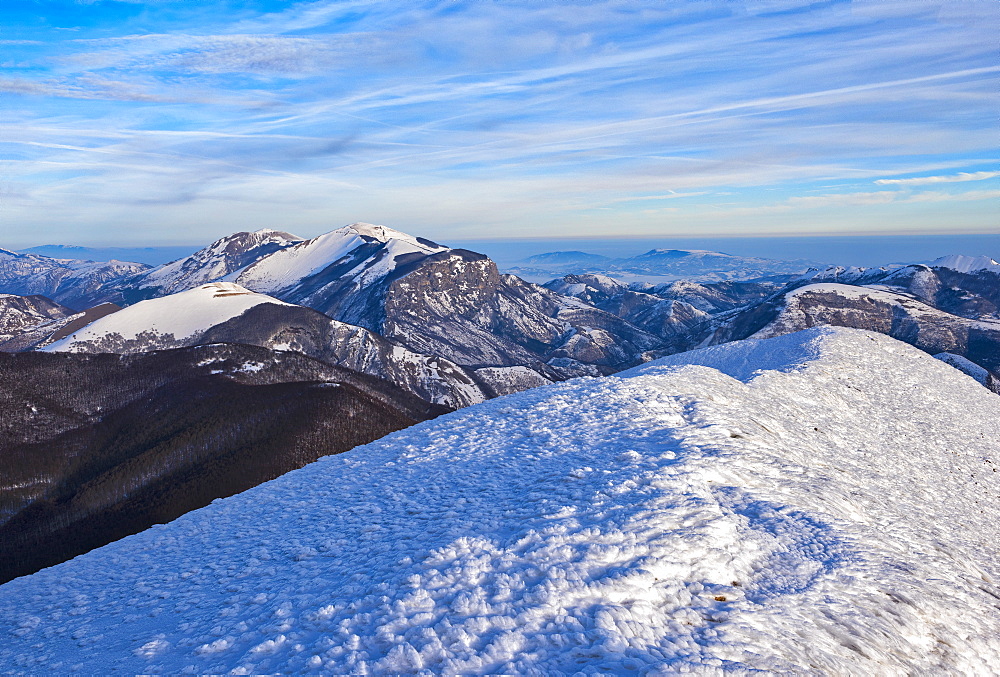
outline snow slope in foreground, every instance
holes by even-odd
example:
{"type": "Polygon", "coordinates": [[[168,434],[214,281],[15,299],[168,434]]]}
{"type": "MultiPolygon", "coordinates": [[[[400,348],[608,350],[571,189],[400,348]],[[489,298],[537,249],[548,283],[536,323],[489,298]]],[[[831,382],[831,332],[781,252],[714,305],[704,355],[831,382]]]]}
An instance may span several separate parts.
{"type": "Polygon", "coordinates": [[[840,674],[989,674],[1000,667],[1000,498],[1000,399],[954,368],[889,337],[857,330],[822,328],[765,340],[738,342],[667,358],[616,377],[576,380],[527,391],[459,411],[310,466],[59,566],[0,586],[0,625],[11,630],[0,644],[0,665],[16,672],[411,672],[548,674],[586,672],[693,671],[710,674],[761,670],[840,674]]]}

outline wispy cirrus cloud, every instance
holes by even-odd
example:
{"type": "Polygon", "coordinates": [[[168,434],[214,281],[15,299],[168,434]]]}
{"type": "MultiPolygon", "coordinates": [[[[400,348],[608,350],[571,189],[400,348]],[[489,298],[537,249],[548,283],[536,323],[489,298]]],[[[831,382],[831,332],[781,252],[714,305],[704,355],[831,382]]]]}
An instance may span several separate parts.
{"type": "Polygon", "coordinates": [[[169,99],[150,92],[147,88],[133,83],[91,76],[85,76],[75,79],[45,80],[30,80],[22,78],[0,78],[0,91],[18,94],[65,98],[142,102],[165,101],[169,99]]]}
{"type": "Polygon", "coordinates": [[[874,183],[880,185],[889,185],[912,186],[942,183],[952,183],[985,180],[1000,177],[1000,171],[981,171],[977,172],[963,172],[951,175],[946,175],[919,177],[899,179],[878,179],[874,183]]]}
{"type": "Polygon", "coordinates": [[[734,214],[757,214],[794,212],[800,210],[810,210],[836,208],[846,208],[850,209],[897,204],[967,202],[997,200],[1000,196],[1000,190],[976,190],[956,193],[950,193],[938,191],[926,191],[915,193],[907,191],[877,191],[834,193],[811,196],[794,196],[780,202],[751,207],[736,207],[729,211],[734,214]]]}
{"type": "Polygon", "coordinates": [[[275,35],[229,34],[207,35],[171,34],[146,34],[109,39],[80,41],[89,49],[64,57],[63,62],[74,70],[128,69],[152,73],[241,74],[308,76],[329,67],[343,66],[345,60],[363,40],[373,48],[378,41],[375,37],[355,35],[318,38],[275,35]]]}

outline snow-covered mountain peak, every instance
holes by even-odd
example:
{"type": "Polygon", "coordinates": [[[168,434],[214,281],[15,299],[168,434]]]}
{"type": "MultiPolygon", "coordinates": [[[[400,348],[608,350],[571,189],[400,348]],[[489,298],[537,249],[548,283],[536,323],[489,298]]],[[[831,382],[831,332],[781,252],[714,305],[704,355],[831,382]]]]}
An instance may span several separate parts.
{"type": "Polygon", "coordinates": [[[385,275],[394,268],[398,257],[409,254],[427,255],[447,250],[447,248],[427,240],[383,226],[364,223],[354,223],[299,243],[268,256],[245,270],[228,278],[255,289],[269,293],[278,293],[340,263],[337,272],[339,278],[356,280],[362,286],[385,275]]]}
{"type": "Polygon", "coordinates": [[[262,229],[252,232],[238,232],[221,238],[189,257],[202,260],[210,259],[215,256],[241,257],[258,248],[268,245],[288,246],[295,243],[303,241],[303,238],[281,231],[269,229],[262,229]]]}
{"type": "Polygon", "coordinates": [[[447,248],[424,238],[418,237],[384,226],[361,222],[348,225],[344,229],[352,231],[365,238],[371,238],[386,243],[392,240],[396,240],[406,242],[429,253],[446,250],[447,248]]]}
{"type": "Polygon", "coordinates": [[[214,282],[168,296],[142,301],[93,322],[43,349],[52,352],[109,352],[126,353],[191,344],[208,329],[240,315],[250,308],[266,303],[286,306],[291,305],[266,295],[254,292],[232,282],[214,282]]]}
{"type": "Polygon", "coordinates": [[[292,241],[300,241],[306,239],[287,232],[269,228],[262,228],[250,233],[253,235],[264,237],[277,237],[292,241]]]}
{"type": "Polygon", "coordinates": [[[204,283],[216,280],[239,271],[269,255],[302,241],[300,237],[281,231],[264,229],[253,232],[240,232],[222,238],[189,256],[159,267],[144,275],[138,286],[158,288],[159,293],[172,293],[187,290],[204,283]]]}
{"type": "Polygon", "coordinates": [[[955,254],[939,258],[929,264],[930,267],[949,268],[962,273],[969,273],[981,270],[986,270],[1000,273],[1000,263],[988,256],[975,256],[959,255],[955,254]]]}

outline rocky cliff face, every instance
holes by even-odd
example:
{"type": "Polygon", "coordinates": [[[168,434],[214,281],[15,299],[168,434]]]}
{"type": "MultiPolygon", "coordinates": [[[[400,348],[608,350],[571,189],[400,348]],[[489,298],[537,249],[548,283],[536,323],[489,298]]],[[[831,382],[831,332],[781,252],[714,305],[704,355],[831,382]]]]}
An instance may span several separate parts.
{"type": "MultiPolygon", "coordinates": [[[[118,276],[87,297],[93,301],[118,301],[129,305],[218,282],[232,282],[291,304],[307,306],[339,322],[369,330],[386,344],[352,328],[338,331],[349,344],[337,350],[328,347],[326,357],[342,364],[361,341],[363,356],[351,363],[367,363],[376,372],[424,393],[437,375],[448,374],[450,395],[436,393],[454,405],[467,404],[493,392],[505,392],[516,383],[535,383],[587,374],[609,373],[640,362],[645,354],[665,348],[663,335],[695,318],[692,309],[651,299],[656,307],[634,312],[640,326],[614,313],[500,273],[493,261],[483,255],[447,247],[381,226],[359,223],[304,241],[276,230],[234,234],[184,259],[136,274],[118,276]],[[525,379],[522,371],[486,371],[476,378],[476,369],[501,369],[526,366],[536,374],[525,379]]],[[[91,348],[125,352],[199,343],[199,337],[168,335],[163,328],[151,326],[117,342],[110,333],[91,348]]]]}
{"type": "Polygon", "coordinates": [[[646,286],[640,290],[663,299],[683,301],[702,311],[711,314],[728,311],[762,301],[787,286],[787,282],[767,280],[739,281],[726,281],[706,283],[700,283],[683,280],[664,285],[646,286]]]}
{"type": "Polygon", "coordinates": [[[142,301],[115,314],[78,327],[68,324],[55,335],[62,339],[45,346],[45,350],[58,352],[130,354],[214,343],[239,343],[301,353],[340,366],[388,380],[428,401],[454,408],[481,402],[489,396],[474,374],[440,357],[415,353],[364,328],[339,322],[312,309],[283,302],[266,295],[255,293],[233,283],[217,282],[168,296],[142,301]]]}
{"type": "Polygon", "coordinates": [[[557,378],[595,371],[605,373],[636,363],[642,353],[660,346],[662,340],[621,318],[508,275],[501,275],[493,261],[479,253],[449,248],[380,226],[355,224],[288,248],[253,265],[234,278],[241,284],[294,304],[306,305],[340,321],[368,329],[419,354],[436,355],[462,366],[471,368],[529,366],[545,378],[557,378]]]}
{"type": "MultiPolygon", "coordinates": [[[[602,275],[569,275],[547,283],[545,287],[555,292],[576,298],[607,312],[617,316],[650,333],[665,339],[670,339],[687,334],[695,327],[708,319],[709,313],[677,298],[669,298],[652,293],[634,290],[623,283],[602,275]]],[[[704,289],[700,284],[693,286],[704,289]]]]}
{"type": "Polygon", "coordinates": [[[484,400],[494,395],[475,374],[441,357],[414,352],[365,328],[340,322],[311,309],[299,306],[262,304],[247,311],[243,314],[209,329],[198,339],[202,343],[246,343],[282,350],[299,352],[335,365],[387,380],[427,401],[458,409],[484,400]]]}
{"type": "MultiPolygon", "coordinates": [[[[56,304],[59,316],[49,320],[12,327],[5,338],[0,341],[0,352],[20,352],[42,348],[65,337],[99,319],[120,310],[119,306],[109,303],[104,303],[75,314],[67,308],[56,304]]],[[[55,303],[43,297],[35,296],[33,297],[8,297],[32,303],[37,299],[43,304],[55,303]]],[[[0,317],[10,320],[12,314],[15,318],[17,314],[10,306],[4,307],[0,306],[0,317]]]]}
{"type": "MultiPolygon", "coordinates": [[[[831,268],[819,271],[812,271],[792,286],[822,282],[837,282],[893,291],[906,294],[940,310],[969,319],[1000,319],[1000,274],[996,265],[984,268],[958,269],[947,266],[933,264],[904,266],[892,269],[884,268],[831,268]]],[[[965,257],[946,257],[941,261],[969,258],[965,257]]]]}
{"type": "MultiPolygon", "coordinates": [[[[443,355],[457,363],[473,367],[525,365],[565,360],[595,367],[604,374],[635,364],[642,353],[658,347],[662,341],[617,316],[509,275],[501,275],[494,262],[485,256],[462,250],[450,250],[429,256],[391,282],[385,296],[383,333],[419,351],[443,355]]],[[[549,365],[557,369],[566,367],[557,363],[549,365]]]]}
{"type": "MultiPolygon", "coordinates": [[[[622,282],[600,274],[570,275],[541,287],[499,272],[493,261],[479,253],[447,247],[382,226],[358,223],[306,240],[278,231],[240,232],[176,262],[138,273],[64,262],[0,252],[0,278],[19,288],[52,288],[54,279],[89,274],[76,299],[119,299],[130,304],[209,284],[238,283],[250,293],[268,294],[274,303],[309,307],[327,318],[306,318],[294,310],[255,311],[267,332],[239,321],[228,328],[225,340],[240,341],[236,325],[262,345],[280,345],[389,379],[431,401],[459,407],[513,389],[576,376],[608,374],[657,356],[765,333],[771,335],[825,323],[880,331],[930,351],[956,353],[994,372],[998,365],[995,322],[1000,320],[1000,265],[985,258],[952,257],[927,265],[813,270],[790,281],[784,276],[746,281],[676,282],[660,285],[622,282]]],[[[202,343],[202,336],[167,334],[161,325],[119,340],[109,335],[93,348],[123,352],[202,343]]],[[[655,251],[637,259],[660,262],[691,258],[688,253],[655,251]]],[[[8,349],[26,349],[48,340],[41,332],[8,344],[8,349]]],[[[235,313],[200,327],[203,331],[237,317],[235,313]]],[[[698,261],[706,265],[715,258],[699,255],[698,261]]]]}

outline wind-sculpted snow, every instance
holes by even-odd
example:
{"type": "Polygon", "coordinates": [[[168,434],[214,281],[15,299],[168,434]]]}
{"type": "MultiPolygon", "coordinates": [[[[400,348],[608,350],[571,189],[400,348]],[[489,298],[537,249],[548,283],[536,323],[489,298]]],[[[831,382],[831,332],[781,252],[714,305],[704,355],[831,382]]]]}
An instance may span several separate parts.
{"type": "Polygon", "coordinates": [[[551,383],[537,371],[524,366],[514,366],[510,367],[486,367],[475,370],[476,375],[481,379],[498,395],[506,395],[551,383]]]}
{"type": "Polygon", "coordinates": [[[714,368],[742,382],[747,382],[764,371],[790,372],[820,358],[821,341],[803,341],[803,333],[799,332],[767,339],[747,339],[672,355],[619,373],[620,378],[661,373],[670,368],[687,365],[699,365],[714,368]]]}
{"type": "Polygon", "coordinates": [[[936,358],[954,367],[977,381],[993,392],[1000,394],[1000,380],[993,376],[988,370],[964,357],[950,353],[943,352],[933,356],[936,358]]]}
{"type": "Polygon", "coordinates": [[[0,623],[10,630],[0,646],[0,663],[9,671],[112,673],[515,673],[519,674],[791,672],[797,674],[992,674],[1000,661],[1000,528],[995,519],[1000,503],[1000,399],[948,365],[884,335],[827,328],[691,354],[688,366],[680,356],[618,376],[549,385],[470,407],[317,463],[133,537],[0,587],[0,623]],[[747,361],[768,369],[754,376],[747,361]]]}

